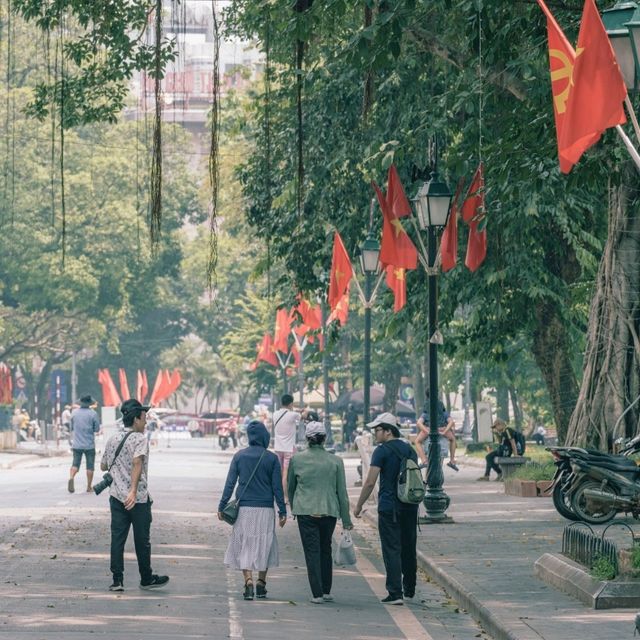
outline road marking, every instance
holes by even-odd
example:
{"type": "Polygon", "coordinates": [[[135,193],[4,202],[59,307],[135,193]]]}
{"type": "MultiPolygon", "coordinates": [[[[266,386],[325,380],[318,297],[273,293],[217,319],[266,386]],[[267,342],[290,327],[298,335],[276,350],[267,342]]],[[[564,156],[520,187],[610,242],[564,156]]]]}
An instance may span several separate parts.
{"type": "Polygon", "coordinates": [[[20,535],[28,533],[30,530],[30,528],[28,527],[20,527],[14,531],[14,534],[20,535]]]}
{"type": "Polygon", "coordinates": [[[226,573],[229,597],[228,598],[229,624],[229,638],[233,640],[244,640],[243,630],[240,620],[240,615],[236,605],[235,590],[231,572],[227,569],[226,573]]]}
{"type": "Polygon", "coordinates": [[[56,503],[56,506],[65,506],[65,505],[69,504],[70,501],[68,500],[64,500],[56,503]]]}
{"type": "MultiPolygon", "coordinates": [[[[427,632],[411,610],[405,605],[401,606],[395,605],[384,605],[396,625],[403,635],[406,640],[433,640],[433,637],[427,632]]],[[[381,598],[387,596],[385,585],[385,577],[375,567],[363,553],[363,549],[358,547],[358,554],[357,569],[367,582],[377,597],[381,598]]]]}

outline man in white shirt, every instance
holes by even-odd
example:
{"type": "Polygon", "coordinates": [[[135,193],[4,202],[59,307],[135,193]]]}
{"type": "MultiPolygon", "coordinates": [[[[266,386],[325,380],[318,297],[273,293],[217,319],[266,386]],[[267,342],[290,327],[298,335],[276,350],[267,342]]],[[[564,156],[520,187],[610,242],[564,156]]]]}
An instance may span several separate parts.
{"type": "Polygon", "coordinates": [[[273,414],[274,442],[274,450],[280,463],[282,472],[283,489],[286,501],[287,499],[287,474],[290,460],[295,451],[297,429],[301,419],[301,414],[293,410],[293,397],[289,394],[284,394],[281,398],[281,408],[273,414]]]}

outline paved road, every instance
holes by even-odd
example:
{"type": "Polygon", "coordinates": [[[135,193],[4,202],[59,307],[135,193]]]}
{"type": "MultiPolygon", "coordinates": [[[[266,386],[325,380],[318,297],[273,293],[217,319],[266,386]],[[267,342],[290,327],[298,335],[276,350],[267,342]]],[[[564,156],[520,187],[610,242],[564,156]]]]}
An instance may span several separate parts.
{"type": "MultiPolygon", "coordinates": [[[[334,585],[335,604],[311,605],[308,600],[310,596],[296,524],[290,520],[280,535],[282,565],[269,575],[269,600],[245,602],[240,598],[241,574],[224,569],[222,561],[229,528],[213,517],[231,454],[216,451],[208,439],[199,443],[174,441],[169,450],[163,442],[151,452],[151,489],[155,501],[152,534],[154,571],[171,575],[169,589],[155,592],[139,591],[132,541],[128,545],[124,594],[109,594],[109,525],[107,497],[80,492],[70,495],[65,491],[69,459],[49,459],[0,472],[0,638],[15,640],[54,640],[95,637],[146,639],[225,638],[255,640],[283,638],[376,640],[384,638],[403,640],[431,640],[488,638],[471,617],[456,606],[439,587],[424,580],[419,586],[416,603],[402,608],[380,605],[376,598],[385,595],[379,547],[373,528],[359,520],[354,537],[360,554],[357,569],[336,571],[334,585]]],[[[355,467],[356,460],[347,460],[348,467],[355,467]]]]}

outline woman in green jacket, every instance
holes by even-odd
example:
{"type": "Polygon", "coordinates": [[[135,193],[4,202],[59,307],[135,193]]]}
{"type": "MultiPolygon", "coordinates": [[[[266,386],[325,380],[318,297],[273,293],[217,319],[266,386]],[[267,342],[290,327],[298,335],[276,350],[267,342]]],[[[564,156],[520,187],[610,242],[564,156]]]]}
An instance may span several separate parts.
{"type": "Polygon", "coordinates": [[[293,456],[290,463],[288,475],[288,494],[292,512],[297,519],[307,567],[308,577],[312,593],[311,602],[315,604],[334,601],[331,594],[332,580],[332,553],[331,544],[338,517],[342,520],[343,527],[349,530],[353,528],[350,517],[344,465],[342,460],[324,449],[326,431],[323,423],[314,421],[307,424],[305,433],[308,444],[308,449],[293,456]]]}

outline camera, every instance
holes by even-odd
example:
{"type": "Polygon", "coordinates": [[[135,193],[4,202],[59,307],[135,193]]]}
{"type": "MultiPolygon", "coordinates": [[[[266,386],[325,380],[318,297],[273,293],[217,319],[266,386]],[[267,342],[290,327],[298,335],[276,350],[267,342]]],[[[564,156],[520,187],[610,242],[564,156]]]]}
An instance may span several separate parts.
{"type": "Polygon", "coordinates": [[[97,496],[98,495],[107,488],[113,483],[113,478],[109,472],[108,472],[103,475],[103,479],[100,482],[93,486],[93,490],[97,496]]]}

